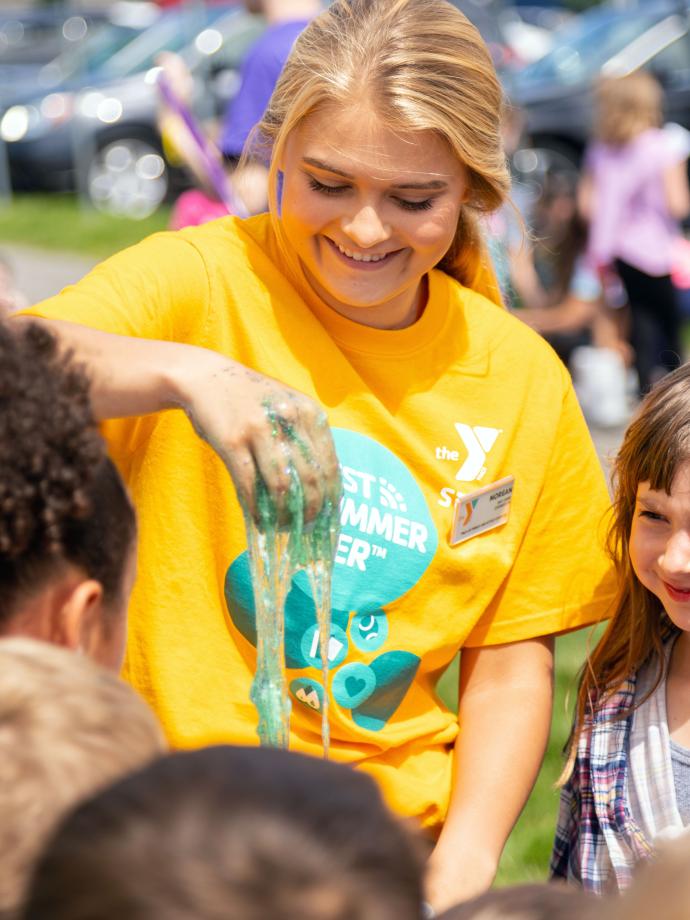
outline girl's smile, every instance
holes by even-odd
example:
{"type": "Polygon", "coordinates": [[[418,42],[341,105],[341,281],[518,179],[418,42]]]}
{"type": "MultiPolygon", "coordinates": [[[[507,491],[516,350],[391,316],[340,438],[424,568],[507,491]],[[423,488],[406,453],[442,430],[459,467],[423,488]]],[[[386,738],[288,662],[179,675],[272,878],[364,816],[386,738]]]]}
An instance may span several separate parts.
{"type": "Polygon", "coordinates": [[[466,170],[443,139],[433,131],[398,133],[385,126],[365,101],[355,108],[316,111],[289,135],[282,163],[284,178],[280,219],[312,289],[332,310],[359,323],[380,328],[402,328],[414,322],[424,307],[424,276],[443,258],[454,240],[468,183],[466,170]]]}

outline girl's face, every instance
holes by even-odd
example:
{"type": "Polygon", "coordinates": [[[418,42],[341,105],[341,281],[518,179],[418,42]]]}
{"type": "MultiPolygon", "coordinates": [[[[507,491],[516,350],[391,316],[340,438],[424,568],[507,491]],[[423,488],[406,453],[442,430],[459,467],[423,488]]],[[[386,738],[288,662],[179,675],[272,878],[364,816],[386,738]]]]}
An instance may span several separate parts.
{"type": "Polygon", "coordinates": [[[324,110],[309,116],[289,135],[282,164],[284,179],[281,209],[282,224],[314,291],[333,311],[361,323],[380,328],[401,328],[414,322],[424,306],[425,290],[421,280],[444,256],[453,241],[467,187],[467,173],[443,139],[431,130],[401,135],[381,126],[367,105],[342,111],[324,110]]]}
{"type": "Polygon", "coordinates": [[[639,483],[636,504],[630,538],[629,550],[632,566],[640,582],[659,598],[672,622],[682,630],[690,631],[690,462],[686,462],[679,469],[673,481],[670,495],[650,488],[649,483],[639,483]]]}

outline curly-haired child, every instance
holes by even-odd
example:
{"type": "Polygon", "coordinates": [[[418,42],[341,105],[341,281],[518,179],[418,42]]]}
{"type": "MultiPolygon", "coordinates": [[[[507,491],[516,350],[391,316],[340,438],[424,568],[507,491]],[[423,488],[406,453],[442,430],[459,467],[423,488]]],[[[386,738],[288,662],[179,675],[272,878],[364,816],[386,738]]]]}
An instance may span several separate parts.
{"type": "Polygon", "coordinates": [[[135,575],[136,522],[134,512],[119,475],[108,457],[91,412],[88,377],[69,355],[61,353],[52,334],[38,324],[12,321],[0,324],[0,636],[25,635],[84,652],[111,669],[120,669],[126,634],[126,605],[135,575]]]}

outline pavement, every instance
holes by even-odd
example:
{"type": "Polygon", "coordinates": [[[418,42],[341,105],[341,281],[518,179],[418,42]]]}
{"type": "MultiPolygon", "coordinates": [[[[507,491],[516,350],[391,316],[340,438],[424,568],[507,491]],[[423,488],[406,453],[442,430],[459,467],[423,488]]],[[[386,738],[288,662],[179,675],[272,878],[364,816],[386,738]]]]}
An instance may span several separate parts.
{"type": "Polygon", "coordinates": [[[23,246],[0,244],[0,255],[8,261],[15,275],[16,286],[26,297],[31,305],[58,292],[64,287],[77,281],[87,273],[98,260],[70,254],[46,251],[23,246]]]}
{"type": "MultiPolygon", "coordinates": [[[[98,260],[67,253],[51,252],[28,247],[2,244],[0,248],[0,254],[8,260],[15,274],[17,288],[25,294],[31,304],[57,293],[64,287],[77,281],[87,273],[98,260]]],[[[608,476],[610,461],[619,446],[625,427],[612,428],[590,428],[598,455],[608,476]]]]}

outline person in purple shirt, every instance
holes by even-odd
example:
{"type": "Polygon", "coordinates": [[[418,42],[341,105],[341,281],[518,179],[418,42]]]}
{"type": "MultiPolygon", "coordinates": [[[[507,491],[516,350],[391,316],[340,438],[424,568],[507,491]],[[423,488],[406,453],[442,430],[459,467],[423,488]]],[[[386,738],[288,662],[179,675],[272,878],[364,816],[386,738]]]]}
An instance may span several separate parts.
{"type": "Polygon", "coordinates": [[[683,360],[680,336],[681,317],[671,276],[673,250],[680,233],[679,221],[689,214],[690,206],[686,165],[689,149],[686,132],[677,126],[662,127],[662,90],[657,81],[647,72],[637,72],[627,76],[603,80],[597,94],[596,139],[587,150],[579,197],[580,210],[589,223],[588,259],[602,275],[613,269],[620,276],[630,306],[631,338],[641,395],[646,392],[659,374],[673,369],[683,360]]]}
{"type": "Polygon", "coordinates": [[[225,117],[220,139],[220,149],[226,158],[239,159],[251,130],[261,119],[282,69],[296,39],[311,19],[321,11],[322,5],[319,0],[245,0],[245,5],[250,12],[263,13],[269,25],[264,33],[249,51],[242,66],[240,89],[228,107],[225,117]]]}

